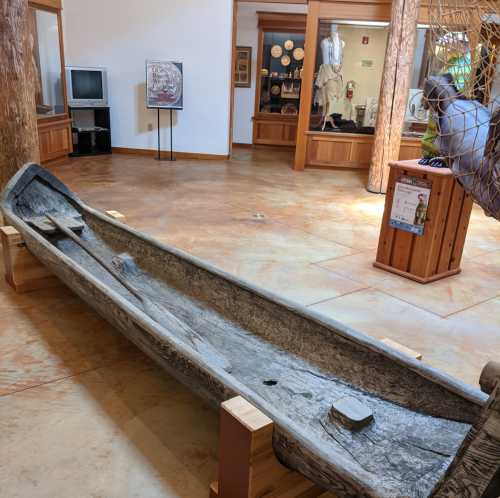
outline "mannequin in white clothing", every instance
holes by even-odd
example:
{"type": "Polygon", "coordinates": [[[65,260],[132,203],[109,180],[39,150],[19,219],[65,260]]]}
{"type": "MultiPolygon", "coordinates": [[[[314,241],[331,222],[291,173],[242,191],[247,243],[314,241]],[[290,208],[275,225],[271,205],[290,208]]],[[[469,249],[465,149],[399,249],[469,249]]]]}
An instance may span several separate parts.
{"type": "Polygon", "coordinates": [[[341,73],[345,43],[341,38],[336,24],[331,24],[331,35],[321,41],[322,61],[316,81],[317,90],[315,100],[322,108],[323,120],[323,130],[328,122],[333,127],[335,127],[331,116],[334,108],[334,104],[340,99],[343,88],[343,82],[341,73]]]}

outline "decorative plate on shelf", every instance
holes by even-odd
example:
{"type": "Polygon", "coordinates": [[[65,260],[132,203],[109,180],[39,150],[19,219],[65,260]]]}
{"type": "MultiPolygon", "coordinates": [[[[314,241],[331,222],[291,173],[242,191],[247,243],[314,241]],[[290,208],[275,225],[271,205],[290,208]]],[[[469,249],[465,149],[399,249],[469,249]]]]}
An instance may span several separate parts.
{"type": "Polygon", "coordinates": [[[273,85],[270,90],[272,95],[277,96],[279,96],[281,92],[281,87],[278,85],[273,85]]]}
{"type": "Polygon", "coordinates": [[[288,51],[292,50],[294,47],[294,42],[291,40],[286,40],[284,44],[284,48],[288,51]]]}
{"type": "Polygon", "coordinates": [[[297,115],[298,113],[298,109],[296,105],[292,103],[288,103],[284,105],[283,105],[281,109],[281,114],[284,115],[297,115]]]}
{"type": "Polygon", "coordinates": [[[288,55],[284,55],[281,59],[281,64],[286,67],[286,66],[290,65],[291,61],[290,57],[288,55]]]}
{"type": "Polygon", "coordinates": [[[277,58],[281,57],[283,53],[283,50],[281,46],[279,45],[274,45],[271,49],[271,53],[272,57],[277,58]]]}
{"type": "Polygon", "coordinates": [[[303,49],[299,47],[293,51],[293,56],[295,60],[300,61],[304,59],[304,49],[303,49]]]}

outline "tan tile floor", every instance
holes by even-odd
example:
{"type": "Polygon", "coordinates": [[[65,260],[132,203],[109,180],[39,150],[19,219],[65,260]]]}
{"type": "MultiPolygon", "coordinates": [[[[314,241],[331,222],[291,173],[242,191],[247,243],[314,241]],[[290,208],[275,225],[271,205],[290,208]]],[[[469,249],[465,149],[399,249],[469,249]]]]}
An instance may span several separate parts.
{"type": "MultiPolygon", "coordinates": [[[[99,208],[123,211],[130,224],[162,240],[205,259],[234,274],[344,322],[358,330],[378,338],[388,337],[423,353],[424,361],[474,385],[485,362],[500,355],[500,224],[474,209],[461,275],[423,287],[372,267],[384,197],[365,192],[366,172],[309,170],[299,174],[287,168],[291,157],[288,151],[238,150],[231,161],[158,163],[152,159],[121,155],[76,160],[53,170],[88,203],[99,208]]],[[[217,414],[153,364],[64,287],[16,296],[1,280],[0,289],[0,497],[92,498],[123,498],[206,497],[209,482],[216,476],[217,444],[217,414]]]]}

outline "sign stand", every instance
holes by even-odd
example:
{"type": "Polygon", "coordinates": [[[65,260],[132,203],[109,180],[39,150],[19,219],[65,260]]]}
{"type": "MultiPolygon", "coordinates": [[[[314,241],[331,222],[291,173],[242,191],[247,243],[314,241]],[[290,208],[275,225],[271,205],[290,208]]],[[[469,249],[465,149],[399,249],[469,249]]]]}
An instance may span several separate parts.
{"type": "Polygon", "coordinates": [[[391,162],[389,181],[376,260],[374,266],[424,284],[459,273],[462,255],[473,202],[453,176],[452,170],[445,168],[436,168],[419,165],[417,160],[391,162]],[[415,200],[415,195],[419,195],[418,199],[424,203],[415,200]]]}
{"type": "Polygon", "coordinates": [[[172,161],[170,162],[177,161],[173,154],[173,109],[169,109],[170,113],[170,158],[161,158],[160,133],[160,108],[157,108],[157,126],[158,138],[157,143],[158,141],[157,155],[156,160],[161,161],[172,161]]]}

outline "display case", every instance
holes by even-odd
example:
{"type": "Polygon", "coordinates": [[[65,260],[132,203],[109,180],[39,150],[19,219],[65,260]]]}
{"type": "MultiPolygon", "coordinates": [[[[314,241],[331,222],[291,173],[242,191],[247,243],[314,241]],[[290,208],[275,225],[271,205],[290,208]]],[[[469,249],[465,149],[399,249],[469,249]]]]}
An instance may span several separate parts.
{"type": "MultiPolygon", "coordinates": [[[[383,1],[366,2],[362,0],[354,0],[348,4],[338,0],[309,0],[309,5],[305,43],[306,49],[294,169],[302,170],[306,167],[347,168],[370,168],[372,160],[384,78],[389,67],[395,63],[393,53],[396,45],[389,46],[391,31],[391,3],[383,1]]],[[[414,108],[415,114],[405,127],[407,134],[401,137],[399,152],[399,159],[413,159],[421,156],[421,136],[423,132],[425,117],[420,115],[420,108],[414,108]]],[[[417,9],[419,22],[426,21],[426,9],[417,9]]],[[[417,71],[419,78],[423,74],[419,64],[417,71]]]]}
{"type": "Polygon", "coordinates": [[[60,162],[67,158],[72,149],[71,126],[66,100],[66,92],[62,38],[61,7],[60,1],[52,0],[39,0],[35,2],[29,2],[29,22],[33,43],[33,69],[35,77],[35,100],[37,116],[40,153],[41,164],[60,162]]]}
{"type": "Polygon", "coordinates": [[[294,14],[261,13],[257,14],[259,19],[259,45],[257,65],[255,107],[253,131],[253,143],[257,145],[272,145],[295,146],[302,84],[302,74],[304,58],[304,41],[306,17],[302,15],[294,14]]]}

